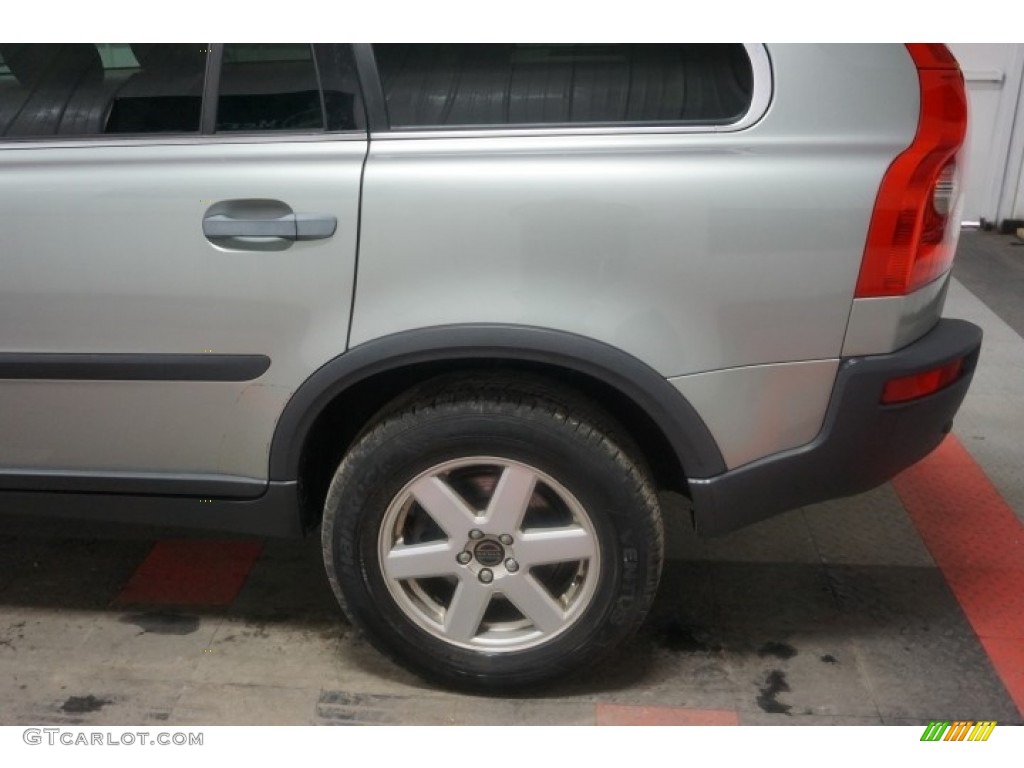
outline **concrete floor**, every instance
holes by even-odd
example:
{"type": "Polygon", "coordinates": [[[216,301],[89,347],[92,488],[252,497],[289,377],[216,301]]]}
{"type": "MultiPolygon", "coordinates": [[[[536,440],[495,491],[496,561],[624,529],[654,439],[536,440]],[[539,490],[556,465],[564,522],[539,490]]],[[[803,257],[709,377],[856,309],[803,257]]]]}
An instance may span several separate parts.
{"type": "MultiPolygon", "coordinates": [[[[1019,583],[1024,566],[1024,375],[1024,250],[1000,235],[965,233],[945,314],[982,324],[987,338],[975,382],[955,426],[954,434],[1007,512],[998,539],[967,539],[951,552],[932,532],[927,497],[936,465],[855,498],[800,509],[720,539],[700,540],[686,530],[683,500],[666,496],[669,556],[657,604],[644,630],[611,663],[526,698],[468,697],[428,687],[383,659],[345,624],[323,576],[318,539],[241,543],[167,531],[0,517],[0,724],[351,724],[355,723],[494,724],[695,723],[786,724],[925,724],[932,719],[969,719],[1021,724],[1024,593],[1001,587],[1019,583]],[[146,563],[181,540],[212,555],[232,552],[241,588],[221,605],[176,604],[145,597],[146,563]],[[1000,545],[1008,560],[958,569],[955,558],[988,540],[1000,545]],[[966,573],[1002,589],[994,606],[973,599],[966,573]]],[[[967,522],[978,497],[954,482],[945,498],[967,522]]]]}

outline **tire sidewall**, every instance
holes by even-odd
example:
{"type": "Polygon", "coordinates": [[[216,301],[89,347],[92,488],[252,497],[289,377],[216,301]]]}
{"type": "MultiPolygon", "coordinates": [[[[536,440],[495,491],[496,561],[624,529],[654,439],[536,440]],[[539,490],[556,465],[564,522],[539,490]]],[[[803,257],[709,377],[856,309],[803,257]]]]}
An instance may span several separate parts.
{"type": "Polygon", "coordinates": [[[369,433],[351,455],[360,460],[344,462],[331,488],[325,513],[330,520],[334,567],[338,577],[331,580],[352,618],[381,650],[424,675],[455,685],[494,678],[509,684],[535,682],[592,662],[605,654],[636,628],[649,603],[649,585],[660,565],[659,537],[648,514],[638,514],[637,505],[644,503],[641,484],[616,459],[617,448],[600,436],[581,441],[579,425],[533,413],[526,417],[497,405],[471,413],[434,413],[427,417],[392,421],[369,433]],[[594,526],[601,554],[601,570],[594,596],[572,626],[540,646],[519,651],[487,652],[450,645],[420,628],[399,608],[386,584],[379,559],[378,535],[388,506],[411,479],[442,462],[471,456],[486,456],[517,461],[537,469],[561,483],[580,503],[594,526]]]}

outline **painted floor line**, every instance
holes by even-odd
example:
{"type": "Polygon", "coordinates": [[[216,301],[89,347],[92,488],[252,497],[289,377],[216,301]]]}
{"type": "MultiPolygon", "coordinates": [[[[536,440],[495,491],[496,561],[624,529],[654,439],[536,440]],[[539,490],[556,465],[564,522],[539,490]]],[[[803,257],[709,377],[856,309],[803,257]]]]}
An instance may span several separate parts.
{"type": "Polygon", "coordinates": [[[892,480],[898,495],[960,605],[995,669],[1020,713],[1024,716],[1024,527],[981,468],[954,435],[949,435],[934,453],[892,480]]]}
{"type": "Polygon", "coordinates": [[[115,604],[147,604],[197,606],[227,606],[234,600],[263,549],[263,541],[247,539],[172,539],[158,542],[139,566],[115,599],[115,604]]]}
{"type": "Polygon", "coordinates": [[[739,725],[738,713],[730,710],[713,710],[673,707],[606,704],[600,703],[596,705],[595,721],[596,725],[628,726],[734,726],[739,725]]]}

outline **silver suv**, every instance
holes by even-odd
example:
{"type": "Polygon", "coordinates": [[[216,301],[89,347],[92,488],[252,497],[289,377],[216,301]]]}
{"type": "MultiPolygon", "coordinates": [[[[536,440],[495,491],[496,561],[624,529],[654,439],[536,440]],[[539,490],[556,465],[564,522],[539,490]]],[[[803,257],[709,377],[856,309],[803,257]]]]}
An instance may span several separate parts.
{"type": "Polygon", "coordinates": [[[259,535],[300,535],[320,525],[327,573],[346,614],[387,656],[444,685],[481,688],[526,686],[597,662],[638,628],[655,594],[662,562],[661,490],[688,496],[696,530],[715,535],[794,507],[869,489],[926,455],[941,441],[968,387],[982,340],[977,326],[940,318],[959,229],[958,157],[967,124],[964,89],[957,63],[943,46],[194,44],[0,44],[0,492],[7,510],[223,529],[259,535]]]}

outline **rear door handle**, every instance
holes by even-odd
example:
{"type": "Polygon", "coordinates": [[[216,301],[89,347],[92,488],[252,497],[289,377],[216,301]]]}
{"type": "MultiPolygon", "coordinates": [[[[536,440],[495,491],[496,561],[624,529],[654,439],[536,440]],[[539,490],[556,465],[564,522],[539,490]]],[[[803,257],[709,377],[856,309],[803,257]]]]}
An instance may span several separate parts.
{"type": "Polygon", "coordinates": [[[295,213],[273,218],[236,218],[220,214],[206,216],[203,220],[203,233],[209,239],[246,237],[276,237],[289,240],[306,240],[325,239],[333,236],[337,227],[337,220],[335,216],[316,214],[295,213]]]}
{"type": "Polygon", "coordinates": [[[296,213],[294,217],[296,221],[296,240],[305,240],[325,239],[333,236],[337,227],[337,220],[335,216],[318,214],[296,213]]]}

